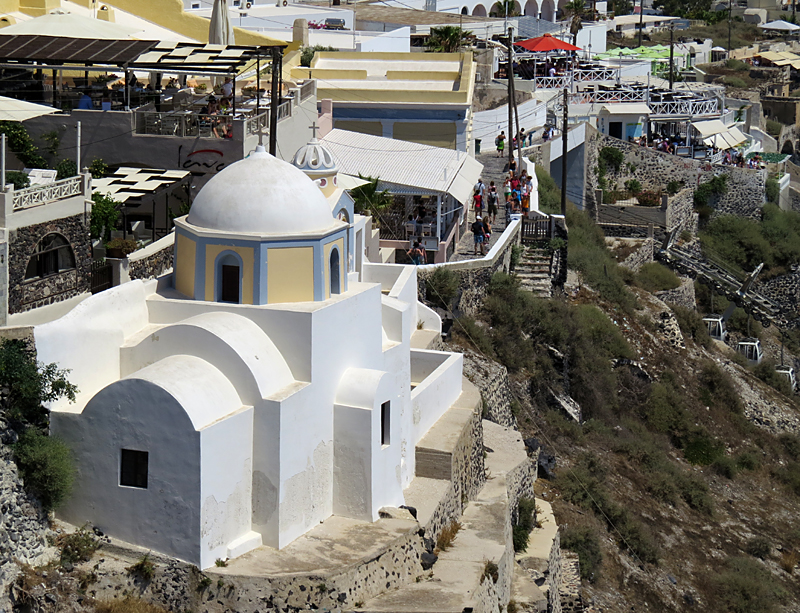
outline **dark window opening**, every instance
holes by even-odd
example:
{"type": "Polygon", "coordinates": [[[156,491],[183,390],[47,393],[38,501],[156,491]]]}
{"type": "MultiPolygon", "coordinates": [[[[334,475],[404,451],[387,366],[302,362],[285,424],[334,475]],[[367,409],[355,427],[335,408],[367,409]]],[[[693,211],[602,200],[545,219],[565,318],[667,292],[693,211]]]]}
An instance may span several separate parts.
{"type": "Polygon", "coordinates": [[[75,259],[73,251],[67,240],[59,234],[48,234],[40,241],[35,251],[29,260],[26,268],[25,279],[31,279],[42,278],[68,270],[75,270],[75,259]]]}
{"type": "Polygon", "coordinates": [[[332,295],[340,293],[340,261],[338,249],[332,249],[330,256],[330,294],[332,295]]]}
{"type": "Polygon", "coordinates": [[[148,452],[122,449],[121,456],[120,485],[123,486],[147,489],[148,485],[148,452]]]}
{"type": "Polygon", "coordinates": [[[222,265],[221,270],[222,274],[221,283],[221,294],[220,298],[222,302],[240,303],[239,287],[240,267],[235,265],[222,265]]]}
{"type": "Polygon", "coordinates": [[[381,405],[381,445],[385,446],[390,444],[390,400],[381,405]]]}

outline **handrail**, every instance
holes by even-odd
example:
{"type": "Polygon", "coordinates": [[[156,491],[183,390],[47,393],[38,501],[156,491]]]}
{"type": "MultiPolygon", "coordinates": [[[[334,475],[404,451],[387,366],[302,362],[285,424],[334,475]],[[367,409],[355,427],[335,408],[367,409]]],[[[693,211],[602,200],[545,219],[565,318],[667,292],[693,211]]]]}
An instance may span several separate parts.
{"type": "Polygon", "coordinates": [[[304,82],[300,87],[300,101],[304,101],[311,96],[316,92],[316,80],[311,79],[304,82]]]}
{"type": "Polygon", "coordinates": [[[197,137],[220,138],[224,137],[218,130],[223,124],[226,129],[230,130],[234,121],[234,117],[230,115],[179,114],[153,111],[136,111],[136,135],[152,135],[182,137],[197,137]]]}
{"type": "Polygon", "coordinates": [[[83,177],[79,176],[75,176],[55,182],[51,184],[26,188],[18,191],[13,191],[13,211],[21,210],[47,204],[65,199],[82,194],[83,186],[83,177]]]}

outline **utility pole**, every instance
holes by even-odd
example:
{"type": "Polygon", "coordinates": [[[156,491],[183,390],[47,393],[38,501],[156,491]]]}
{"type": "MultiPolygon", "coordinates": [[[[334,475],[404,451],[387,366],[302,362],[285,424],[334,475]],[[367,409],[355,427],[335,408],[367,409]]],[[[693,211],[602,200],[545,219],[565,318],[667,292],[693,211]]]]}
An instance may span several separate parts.
{"type": "Polygon", "coordinates": [[[673,65],[674,49],[674,25],[670,24],[670,47],[669,70],[669,85],[670,91],[673,87],[674,77],[673,65]]]}
{"type": "Polygon", "coordinates": [[[513,38],[513,27],[508,27],[507,32],[507,52],[508,56],[507,69],[508,93],[508,135],[509,147],[508,145],[509,168],[513,159],[514,151],[512,144],[513,126],[513,52],[512,44],[513,38]]]}
{"type": "Polygon", "coordinates": [[[277,156],[277,136],[278,110],[280,102],[280,75],[282,59],[282,53],[280,47],[272,47],[272,71],[270,113],[269,152],[272,156],[277,156]]]}
{"type": "Polygon", "coordinates": [[[731,45],[731,41],[732,19],[732,1],[734,0],[729,0],[729,16],[728,23],[729,27],[728,38],[728,57],[730,60],[731,45]]]}
{"type": "Polygon", "coordinates": [[[640,0],[640,12],[639,29],[639,33],[638,46],[641,47],[643,38],[643,11],[644,7],[643,4],[644,0],[640,0]]]}
{"type": "Polygon", "coordinates": [[[562,174],[561,197],[561,214],[566,216],[567,184],[567,163],[568,145],[567,141],[568,123],[568,114],[569,92],[567,88],[564,89],[564,108],[563,119],[562,142],[562,174]]]}
{"type": "Polygon", "coordinates": [[[522,171],[522,145],[520,135],[520,126],[518,110],[516,99],[514,81],[512,77],[511,82],[511,89],[513,109],[515,120],[516,130],[515,134],[517,142],[517,147],[516,147],[518,158],[518,171],[522,171]]]}

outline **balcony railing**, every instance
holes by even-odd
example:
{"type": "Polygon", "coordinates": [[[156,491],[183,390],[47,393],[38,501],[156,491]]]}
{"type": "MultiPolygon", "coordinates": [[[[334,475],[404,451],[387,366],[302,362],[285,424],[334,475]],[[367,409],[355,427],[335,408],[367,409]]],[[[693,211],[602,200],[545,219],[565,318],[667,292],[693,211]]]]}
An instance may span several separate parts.
{"type": "Polygon", "coordinates": [[[83,177],[76,176],[47,185],[31,187],[13,192],[13,211],[22,210],[62,200],[82,194],[83,186],[83,177]]]}
{"type": "Polygon", "coordinates": [[[308,80],[300,86],[300,101],[304,101],[315,93],[316,89],[316,80],[308,80]]]}
{"type": "Polygon", "coordinates": [[[232,130],[233,117],[225,115],[204,115],[191,113],[173,112],[136,111],[136,135],[152,135],[182,137],[226,138],[227,133],[232,130]]]}

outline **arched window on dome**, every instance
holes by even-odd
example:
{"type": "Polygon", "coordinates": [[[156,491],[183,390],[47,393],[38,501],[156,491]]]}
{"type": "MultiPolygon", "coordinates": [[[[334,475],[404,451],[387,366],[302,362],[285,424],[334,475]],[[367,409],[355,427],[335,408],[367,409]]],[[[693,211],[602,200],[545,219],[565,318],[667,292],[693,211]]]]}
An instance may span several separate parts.
{"type": "Polygon", "coordinates": [[[340,256],[338,248],[335,247],[331,249],[329,266],[330,288],[330,294],[332,295],[341,293],[340,288],[340,256]]]}
{"type": "Polygon", "coordinates": [[[242,262],[238,256],[232,252],[226,252],[219,256],[216,263],[216,301],[239,304],[241,300],[242,262]]]}

